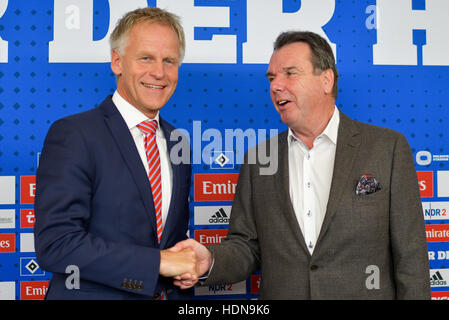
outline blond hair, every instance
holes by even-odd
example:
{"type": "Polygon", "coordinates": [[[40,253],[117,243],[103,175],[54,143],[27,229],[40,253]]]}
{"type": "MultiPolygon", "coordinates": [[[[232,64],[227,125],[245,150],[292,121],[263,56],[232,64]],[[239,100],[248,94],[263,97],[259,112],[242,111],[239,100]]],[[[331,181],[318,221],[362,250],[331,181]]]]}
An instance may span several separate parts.
{"type": "Polygon", "coordinates": [[[176,15],[165,10],[155,7],[156,8],[149,7],[147,8],[141,8],[127,13],[119,20],[110,37],[109,42],[110,40],[111,51],[114,50],[120,55],[124,55],[129,33],[134,26],[142,22],[156,23],[166,25],[172,28],[178,38],[180,47],[180,61],[183,61],[185,50],[185,38],[183,28],[181,24],[180,18],[176,15]]]}

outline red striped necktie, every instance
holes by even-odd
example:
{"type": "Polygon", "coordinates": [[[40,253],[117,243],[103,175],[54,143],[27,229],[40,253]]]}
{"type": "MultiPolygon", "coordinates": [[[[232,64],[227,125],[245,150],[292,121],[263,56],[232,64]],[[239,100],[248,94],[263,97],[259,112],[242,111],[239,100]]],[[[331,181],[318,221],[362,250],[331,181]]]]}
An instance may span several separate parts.
{"type": "Polygon", "coordinates": [[[145,145],[147,161],[149,172],[148,176],[152,191],[156,215],[158,241],[160,242],[162,234],[162,196],[161,175],[161,171],[159,151],[156,142],[156,130],[158,126],[157,120],[145,120],[136,126],[144,133],[145,137],[144,141],[145,145]]]}

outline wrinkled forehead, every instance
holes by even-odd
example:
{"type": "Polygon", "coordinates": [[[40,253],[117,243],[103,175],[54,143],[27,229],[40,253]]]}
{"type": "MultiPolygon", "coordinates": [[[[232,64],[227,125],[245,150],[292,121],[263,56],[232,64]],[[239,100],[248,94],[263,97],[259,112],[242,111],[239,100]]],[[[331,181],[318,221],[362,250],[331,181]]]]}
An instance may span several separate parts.
{"type": "Polygon", "coordinates": [[[177,54],[180,61],[182,60],[184,53],[182,49],[179,37],[174,28],[168,24],[160,21],[142,21],[135,24],[127,33],[122,36],[121,41],[121,46],[122,54],[127,51],[128,47],[132,43],[139,45],[139,47],[144,47],[150,40],[154,40],[167,43],[171,40],[175,40],[172,42],[176,47],[177,54]]]}
{"type": "Polygon", "coordinates": [[[270,59],[267,72],[273,73],[277,73],[281,72],[287,68],[295,67],[298,69],[306,69],[312,67],[311,56],[311,52],[310,48],[308,44],[304,42],[293,42],[295,43],[288,44],[276,50],[274,50],[270,59]]]}

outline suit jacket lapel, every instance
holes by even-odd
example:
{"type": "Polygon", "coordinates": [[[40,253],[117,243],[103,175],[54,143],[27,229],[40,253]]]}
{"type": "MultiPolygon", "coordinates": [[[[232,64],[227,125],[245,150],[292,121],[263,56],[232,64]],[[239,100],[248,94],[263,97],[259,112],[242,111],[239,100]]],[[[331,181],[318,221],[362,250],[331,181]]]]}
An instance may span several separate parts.
{"type": "Polygon", "coordinates": [[[361,141],[358,130],[354,122],[340,111],[340,122],[339,126],[335,158],[333,174],[327,208],[325,216],[317,242],[317,247],[324,236],[337,209],[342,196],[343,186],[349,183],[348,179],[358,152],[361,141]]]}
{"type": "Polygon", "coordinates": [[[142,198],[146,210],[152,223],[154,234],[157,234],[155,212],[152,194],[151,190],[145,169],[143,165],[131,134],[127,126],[120,113],[113,103],[109,96],[100,106],[105,115],[105,122],[110,130],[111,134],[116,142],[129,171],[137,186],[142,198]]]}
{"type": "Polygon", "coordinates": [[[281,202],[280,207],[282,208],[282,212],[285,216],[288,222],[292,229],[293,233],[303,249],[306,253],[306,254],[310,256],[310,253],[308,249],[306,244],[293,208],[292,201],[290,196],[289,179],[288,144],[287,137],[288,139],[288,131],[285,131],[278,136],[279,154],[278,153],[279,167],[277,173],[275,174],[275,178],[279,192],[280,200],[281,202]]]}

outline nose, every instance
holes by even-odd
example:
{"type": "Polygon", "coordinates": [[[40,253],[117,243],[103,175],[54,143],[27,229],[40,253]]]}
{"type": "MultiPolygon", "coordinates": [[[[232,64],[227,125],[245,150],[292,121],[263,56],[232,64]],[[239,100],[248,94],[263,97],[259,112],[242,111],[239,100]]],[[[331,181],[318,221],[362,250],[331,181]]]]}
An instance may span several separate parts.
{"type": "Polygon", "coordinates": [[[284,90],[285,86],[285,84],[282,78],[278,76],[271,80],[270,87],[272,92],[280,92],[284,90]]]}
{"type": "Polygon", "coordinates": [[[152,63],[150,68],[149,70],[149,74],[156,79],[161,79],[164,77],[165,73],[164,65],[162,61],[157,61],[153,63],[152,63]]]}

